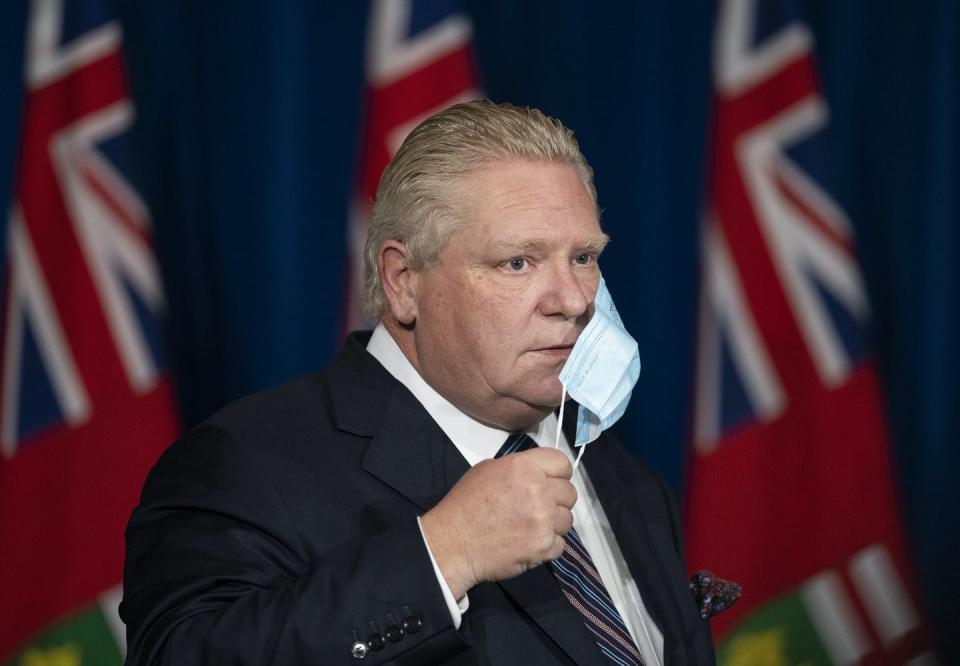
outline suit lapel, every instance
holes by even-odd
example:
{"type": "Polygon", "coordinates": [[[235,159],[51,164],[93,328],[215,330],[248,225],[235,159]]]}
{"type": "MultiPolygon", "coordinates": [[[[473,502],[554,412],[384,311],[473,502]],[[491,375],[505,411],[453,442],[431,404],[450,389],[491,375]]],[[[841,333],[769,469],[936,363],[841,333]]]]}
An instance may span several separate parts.
{"type": "Polygon", "coordinates": [[[415,398],[403,387],[398,384],[388,400],[380,426],[372,438],[362,465],[364,469],[416,504],[423,511],[427,511],[438,503],[469,468],[467,461],[415,398]]]}
{"type": "Polygon", "coordinates": [[[633,576],[645,608],[660,630],[664,640],[664,664],[685,664],[684,640],[678,634],[682,633],[683,621],[673,590],[673,582],[678,574],[671,565],[677,563],[677,555],[671,551],[669,539],[665,538],[663,527],[651,521],[643,506],[635,500],[635,493],[623,484],[615,470],[606,465],[599,455],[595,455],[594,460],[585,463],[624,557],[633,576]]]}
{"type": "MultiPolygon", "coordinates": [[[[416,398],[364,350],[369,336],[351,336],[344,352],[332,368],[331,395],[338,427],[354,434],[371,437],[370,444],[361,464],[364,469],[416,505],[420,511],[427,511],[438,503],[469,468],[469,464],[416,398]]],[[[579,616],[562,595],[552,573],[544,566],[539,566],[522,575],[497,584],[576,664],[605,666],[605,662],[579,616]]]]}

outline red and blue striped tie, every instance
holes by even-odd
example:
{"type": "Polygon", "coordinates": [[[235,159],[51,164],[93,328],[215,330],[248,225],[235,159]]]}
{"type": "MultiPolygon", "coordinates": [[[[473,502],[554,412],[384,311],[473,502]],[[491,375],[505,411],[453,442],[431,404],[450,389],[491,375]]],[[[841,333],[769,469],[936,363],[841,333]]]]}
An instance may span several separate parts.
{"type": "MultiPolygon", "coordinates": [[[[581,614],[584,624],[593,636],[599,648],[611,664],[622,666],[644,666],[644,660],[632,639],[621,616],[617,610],[590,556],[575,529],[571,530],[565,537],[564,551],[558,559],[549,563],[553,573],[569,603],[581,614]]],[[[497,457],[534,447],[536,443],[524,433],[510,435],[498,453],[497,457]]]]}

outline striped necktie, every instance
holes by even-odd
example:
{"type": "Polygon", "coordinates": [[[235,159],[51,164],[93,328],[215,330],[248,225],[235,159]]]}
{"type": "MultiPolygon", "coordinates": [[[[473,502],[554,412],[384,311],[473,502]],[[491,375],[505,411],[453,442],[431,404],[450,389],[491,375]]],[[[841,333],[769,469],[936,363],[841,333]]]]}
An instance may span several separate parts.
{"type": "MultiPolygon", "coordinates": [[[[632,639],[621,616],[617,610],[590,556],[575,529],[571,529],[565,537],[564,551],[558,559],[550,562],[550,568],[568,602],[579,612],[586,627],[593,636],[599,648],[611,664],[622,666],[644,666],[644,660],[632,639]]],[[[524,433],[510,435],[498,453],[498,457],[537,446],[535,442],[524,433]]]]}

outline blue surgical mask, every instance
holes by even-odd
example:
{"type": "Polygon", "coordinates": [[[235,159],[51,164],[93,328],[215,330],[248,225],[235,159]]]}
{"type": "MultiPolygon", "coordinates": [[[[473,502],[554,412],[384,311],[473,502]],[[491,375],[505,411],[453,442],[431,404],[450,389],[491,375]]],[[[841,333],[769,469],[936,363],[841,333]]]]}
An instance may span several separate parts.
{"type": "Polygon", "coordinates": [[[593,441],[622,416],[628,404],[640,372],[640,362],[637,343],[625,329],[602,277],[595,298],[595,313],[578,338],[560,374],[559,378],[567,393],[579,403],[575,445],[579,447],[593,441]]]}

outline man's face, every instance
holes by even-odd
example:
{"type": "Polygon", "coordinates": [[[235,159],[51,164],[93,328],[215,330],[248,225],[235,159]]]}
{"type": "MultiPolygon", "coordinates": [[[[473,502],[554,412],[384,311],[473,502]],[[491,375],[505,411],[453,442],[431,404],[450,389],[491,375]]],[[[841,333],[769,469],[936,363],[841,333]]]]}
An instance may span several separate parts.
{"type": "Polygon", "coordinates": [[[568,164],[515,161],[494,163],[469,174],[454,191],[465,224],[450,237],[436,264],[413,275],[412,284],[416,305],[416,320],[414,325],[415,365],[430,385],[465,412],[479,420],[511,430],[524,428],[540,419],[559,404],[561,388],[558,376],[577,338],[590,319],[600,276],[597,259],[607,239],[600,228],[594,203],[574,168],[568,164]]]}

